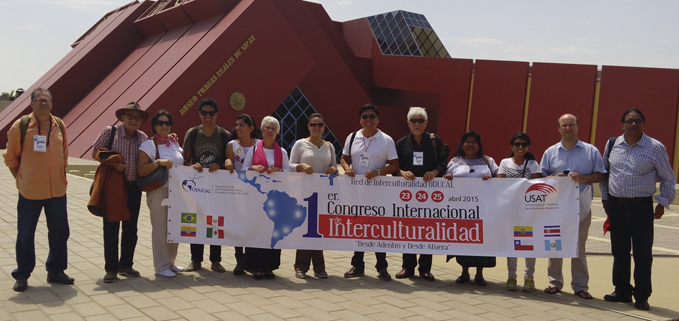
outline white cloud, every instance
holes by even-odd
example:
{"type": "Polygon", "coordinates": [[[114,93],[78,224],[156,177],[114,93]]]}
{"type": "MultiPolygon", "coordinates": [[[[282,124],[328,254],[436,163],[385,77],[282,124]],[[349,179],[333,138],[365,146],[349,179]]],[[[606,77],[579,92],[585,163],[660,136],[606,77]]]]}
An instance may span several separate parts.
{"type": "Polygon", "coordinates": [[[119,7],[125,4],[121,1],[95,0],[40,0],[43,2],[49,4],[56,5],[72,9],[83,12],[100,14],[102,10],[108,10],[119,7]]]}
{"type": "Polygon", "coordinates": [[[336,6],[348,6],[353,5],[353,1],[338,1],[337,3],[336,1],[336,6]]]}
{"type": "Polygon", "coordinates": [[[502,45],[507,43],[506,39],[494,38],[481,37],[467,38],[450,38],[442,37],[442,42],[445,44],[449,42],[456,43],[480,46],[478,45],[502,45]]]}
{"type": "Polygon", "coordinates": [[[33,23],[29,23],[24,26],[24,29],[28,30],[33,31],[41,30],[42,29],[42,25],[33,23]]]}

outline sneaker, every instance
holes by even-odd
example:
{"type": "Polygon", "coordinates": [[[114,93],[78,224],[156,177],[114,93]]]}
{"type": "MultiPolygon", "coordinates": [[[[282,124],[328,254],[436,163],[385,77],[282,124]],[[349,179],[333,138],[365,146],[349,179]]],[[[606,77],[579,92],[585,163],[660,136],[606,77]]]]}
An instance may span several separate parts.
{"type": "Polygon", "coordinates": [[[526,292],[533,292],[535,291],[535,287],[534,280],[531,278],[525,278],[524,281],[523,291],[526,292]]]}
{"type": "Polygon", "coordinates": [[[201,262],[197,261],[191,261],[191,262],[185,269],[185,271],[189,272],[194,271],[201,269],[201,262]]]}
{"type": "Polygon", "coordinates": [[[325,279],[328,278],[328,275],[326,271],[321,271],[319,272],[314,272],[314,276],[317,278],[321,279],[325,279]]]}
{"type": "Polygon", "coordinates": [[[171,278],[176,276],[176,274],[172,271],[169,269],[167,269],[160,272],[157,272],[154,274],[168,278],[171,278]]]}
{"type": "Polygon", "coordinates": [[[213,262],[211,265],[211,269],[216,272],[221,273],[222,273],[226,272],[225,268],[218,262],[213,262]]]}
{"type": "Polygon", "coordinates": [[[136,270],[131,267],[127,267],[129,268],[121,268],[118,270],[118,274],[129,277],[140,277],[140,273],[136,270]]]}
{"type": "Polygon", "coordinates": [[[183,272],[185,269],[183,267],[179,267],[179,266],[174,265],[169,268],[172,272],[176,273],[183,272]]]}
{"type": "Polygon", "coordinates": [[[112,283],[118,280],[117,275],[117,273],[113,271],[108,271],[110,272],[106,272],[105,276],[103,278],[104,283],[112,283]]]}
{"type": "Polygon", "coordinates": [[[507,290],[512,291],[516,291],[517,289],[517,281],[516,277],[509,277],[506,283],[506,286],[507,290]]]}
{"type": "Polygon", "coordinates": [[[296,270],[295,275],[298,279],[305,279],[306,277],[306,272],[301,270],[296,270]]]}

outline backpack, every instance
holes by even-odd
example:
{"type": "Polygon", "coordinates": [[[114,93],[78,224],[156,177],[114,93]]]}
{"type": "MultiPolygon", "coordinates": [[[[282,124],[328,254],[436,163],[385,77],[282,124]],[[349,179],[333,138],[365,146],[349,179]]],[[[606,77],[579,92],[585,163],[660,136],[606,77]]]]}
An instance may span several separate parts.
{"type": "MultiPolygon", "coordinates": [[[[25,139],[27,130],[30,120],[30,115],[25,115],[20,118],[20,145],[23,150],[23,146],[25,139]]],[[[53,116],[52,116],[56,121],[59,127],[62,134],[62,136],[64,136],[65,130],[65,126],[63,122],[59,117],[53,116]]]]}

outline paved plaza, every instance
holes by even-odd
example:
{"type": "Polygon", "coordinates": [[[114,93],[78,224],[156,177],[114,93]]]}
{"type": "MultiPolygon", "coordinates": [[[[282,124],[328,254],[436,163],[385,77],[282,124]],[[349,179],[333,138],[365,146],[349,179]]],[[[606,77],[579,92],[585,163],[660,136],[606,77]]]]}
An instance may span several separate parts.
{"type": "MultiPolygon", "coordinates": [[[[151,229],[148,209],[143,198],[139,222],[139,236],[134,267],[142,273],[140,278],[125,278],[110,284],[103,283],[104,270],[102,221],[88,212],[86,206],[91,179],[69,174],[68,203],[70,229],[68,274],[76,279],[74,286],[47,284],[44,266],[48,251],[45,218],[41,217],[36,234],[37,265],[26,292],[21,293],[12,291],[13,280],[10,273],[16,267],[15,256],[17,190],[9,170],[0,165],[0,320],[331,320],[454,320],[674,320],[679,319],[679,299],[673,295],[679,286],[679,206],[675,205],[662,219],[656,222],[653,274],[653,294],[649,300],[651,311],[636,310],[632,304],[604,302],[602,296],[613,291],[609,235],[603,236],[602,227],[605,215],[598,199],[593,202],[593,218],[588,244],[590,275],[590,292],[596,299],[585,300],[575,296],[567,284],[562,293],[554,295],[545,294],[547,259],[538,259],[535,281],[537,290],[533,293],[509,292],[504,287],[507,275],[505,258],[498,258],[496,267],[484,271],[489,286],[482,287],[472,283],[460,285],[455,283],[461,267],[454,262],[446,263],[444,256],[435,256],[432,272],[436,277],[436,282],[428,282],[416,277],[406,280],[380,281],[374,269],[366,269],[366,276],[356,279],[345,279],[342,274],[350,267],[351,252],[325,251],[328,279],[320,280],[312,277],[303,280],[295,278],[293,268],[294,250],[282,250],[281,266],[275,279],[256,281],[250,275],[240,276],[203,269],[196,272],[182,273],[171,279],[154,276],[151,253],[151,229]]],[[[186,266],[190,260],[189,244],[180,244],[177,265],[186,266]]],[[[223,264],[229,272],[235,264],[232,247],[222,249],[223,264]]],[[[400,270],[401,254],[388,254],[392,277],[400,270]]],[[[565,283],[570,283],[569,260],[564,261],[565,283]]],[[[374,256],[367,254],[366,266],[374,265],[374,256]]],[[[519,259],[519,270],[523,270],[523,263],[519,259]]]]}

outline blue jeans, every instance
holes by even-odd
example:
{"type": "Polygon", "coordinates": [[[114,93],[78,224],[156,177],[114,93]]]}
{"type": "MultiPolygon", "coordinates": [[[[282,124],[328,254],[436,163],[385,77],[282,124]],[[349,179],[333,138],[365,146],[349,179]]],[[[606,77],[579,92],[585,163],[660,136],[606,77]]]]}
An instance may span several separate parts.
{"type": "Polygon", "coordinates": [[[59,197],[41,200],[30,200],[25,198],[19,194],[19,199],[17,207],[17,232],[16,251],[17,269],[13,270],[12,275],[16,280],[24,280],[29,278],[35,266],[36,261],[35,256],[35,232],[38,221],[43,208],[44,208],[48,230],[49,252],[46,264],[46,270],[50,273],[54,274],[62,272],[67,268],[67,242],[70,234],[67,214],[66,195],[59,197]]]}

